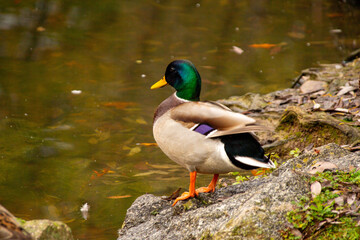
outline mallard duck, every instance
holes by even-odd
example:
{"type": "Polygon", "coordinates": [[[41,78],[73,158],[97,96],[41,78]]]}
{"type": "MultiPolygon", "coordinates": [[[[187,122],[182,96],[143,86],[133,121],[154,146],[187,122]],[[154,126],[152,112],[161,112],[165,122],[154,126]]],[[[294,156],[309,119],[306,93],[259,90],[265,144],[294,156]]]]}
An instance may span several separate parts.
{"type": "Polygon", "coordinates": [[[258,124],[254,119],[239,113],[235,113],[225,106],[215,102],[200,102],[201,77],[194,65],[189,60],[175,60],[167,66],[164,77],[153,85],[151,89],[160,88],[168,84],[177,91],[161,103],[155,111],[153,123],[153,135],[160,149],[172,160],[187,169],[190,173],[190,181],[189,192],[185,192],[174,201],[173,206],[179,201],[191,198],[203,192],[214,192],[219,174],[237,171],[241,169],[251,170],[258,168],[274,168],[275,166],[271,160],[264,155],[264,151],[253,132],[268,130],[268,128],[258,124]],[[195,184],[197,173],[214,174],[212,181],[207,187],[195,189],[195,184]]]}

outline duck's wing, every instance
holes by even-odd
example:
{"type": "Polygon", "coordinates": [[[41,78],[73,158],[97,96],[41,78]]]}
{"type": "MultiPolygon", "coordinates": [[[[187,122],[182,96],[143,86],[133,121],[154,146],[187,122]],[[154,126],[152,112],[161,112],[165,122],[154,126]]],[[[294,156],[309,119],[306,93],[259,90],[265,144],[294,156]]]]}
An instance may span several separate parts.
{"type": "Polygon", "coordinates": [[[182,122],[193,130],[197,131],[208,137],[206,138],[211,138],[241,133],[272,130],[267,127],[258,124],[255,119],[249,117],[242,114],[233,112],[228,108],[209,102],[187,102],[176,107],[171,110],[171,118],[176,121],[182,122]]]}

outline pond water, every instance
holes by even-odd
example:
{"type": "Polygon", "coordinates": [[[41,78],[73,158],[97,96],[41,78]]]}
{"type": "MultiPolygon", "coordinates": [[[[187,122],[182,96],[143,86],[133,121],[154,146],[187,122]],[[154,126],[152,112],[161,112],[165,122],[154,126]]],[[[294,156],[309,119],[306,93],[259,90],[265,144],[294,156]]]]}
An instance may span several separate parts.
{"type": "MultiPolygon", "coordinates": [[[[44,218],[64,221],[71,227],[76,239],[115,239],[124,219],[126,210],[138,196],[147,193],[167,196],[179,187],[188,188],[188,172],[171,161],[155,146],[148,146],[143,143],[153,143],[152,130],[153,111],[160,102],[172,93],[171,87],[150,91],[149,87],[163,76],[167,64],[174,59],[189,59],[197,66],[203,80],[202,99],[214,100],[250,92],[265,93],[288,87],[301,70],[322,63],[340,62],[350,52],[360,47],[359,7],[348,2],[324,0],[302,1],[285,0],[261,1],[210,0],[206,1],[144,0],[67,1],[53,0],[11,0],[0,2],[0,203],[16,215],[26,220],[44,218]],[[90,213],[87,221],[82,218],[80,208],[85,203],[90,204],[90,213]]],[[[207,185],[212,176],[200,176],[197,185],[207,185]]]]}

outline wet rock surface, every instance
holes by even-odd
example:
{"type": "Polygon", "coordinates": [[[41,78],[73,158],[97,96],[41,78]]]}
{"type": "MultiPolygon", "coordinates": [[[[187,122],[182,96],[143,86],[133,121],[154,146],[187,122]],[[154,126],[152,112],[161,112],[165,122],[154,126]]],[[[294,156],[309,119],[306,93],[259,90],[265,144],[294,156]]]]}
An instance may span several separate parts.
{"type": "Polygon", "coordinates": [[[292,202],[305,195],[310,195],[310,187],[307,180],[310,175],[310,171],[316,162],[327,162],[335,164],[339,169],[348,170],[349,166],[360,169],[360,155],[349,151],[335,144],[330,144],[302,154],[298,157],[291,159],[267,176],[218,189],[213,193],[203,193],[197,198],[181,202],[174,207],[170,207],[172,202],[150,194],[139,197],[128,210],[123,227],[119,231],[119,239],[243,239],[281,239],[280,231],[286,228],[286,215],[293,207],[292,202]]]}
{"type": "Polygon", "coordinates": [[[55,221],[47,220],[43,219],[45,220],[34,220],[28,221],[23,224],[23,228],[29,232],[33,238],[35,240],[72,240],[73,238],[71,229],[64,223],[59,221],[55,221]]]}

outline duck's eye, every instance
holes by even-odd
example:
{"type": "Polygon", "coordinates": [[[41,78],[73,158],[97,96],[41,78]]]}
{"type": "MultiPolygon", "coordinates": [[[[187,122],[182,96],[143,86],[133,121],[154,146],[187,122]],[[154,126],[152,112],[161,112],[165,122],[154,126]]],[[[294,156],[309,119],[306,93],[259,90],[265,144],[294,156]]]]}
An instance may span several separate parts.
{"type": "Polygon", "coordinates": [[[170,72],[175,72],[176,71],[174,67],[171,67],[170,70],[170,72]]]}

